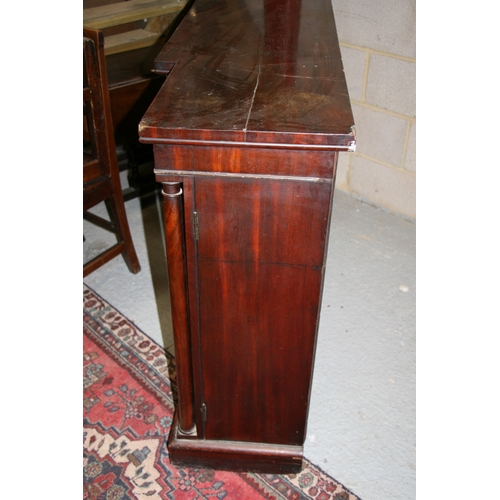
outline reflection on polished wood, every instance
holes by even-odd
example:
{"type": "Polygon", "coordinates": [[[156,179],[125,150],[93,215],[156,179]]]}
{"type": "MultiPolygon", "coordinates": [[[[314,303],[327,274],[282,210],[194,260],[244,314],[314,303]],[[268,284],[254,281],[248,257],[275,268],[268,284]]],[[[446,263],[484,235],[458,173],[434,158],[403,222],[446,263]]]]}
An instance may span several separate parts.
{"type": "Polygon", "coordinates": [[[141,137],[152,139],[218,141],[336,146],[347,149],[354,143],[352,114],[341,59],[330,0],[302,1],[207,0],[197,1],[156,60],[157,72],[175,66],[174,73],[144,118],[141,127],[141,137]]]}
{"type": "Polygon", "coordinates": [[[187,304],[190,354],[176,360],[192,373],[192,396],[179,395],[179,406],[168,446],[173,464],[284,473],[300,470],[305,435],[338,154],[355,148],[354,125],[330,0],[197,0],[154,62],[157,74],[170,74],[139,125],[141,142],[154,144],[156,180],[181,189],[184,219],[182,245],[168,236],[171,215],[165,214],[167,245],[185,253],[185,282],[179,286],[171,282],[172,301],[187,304]],[[194,411],[195,431],[186,436],[183,411],[186,396],[194,411]]]}

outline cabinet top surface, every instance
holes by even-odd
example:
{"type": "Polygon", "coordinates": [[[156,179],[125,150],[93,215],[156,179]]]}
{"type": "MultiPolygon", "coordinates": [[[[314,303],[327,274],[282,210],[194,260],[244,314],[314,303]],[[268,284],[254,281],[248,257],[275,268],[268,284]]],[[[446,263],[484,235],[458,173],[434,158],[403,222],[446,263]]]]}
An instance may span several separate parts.
{"type": "Polygon", "coordinates": [[[139,125],[141,140],[154,143],[257,144],[352,150],[355,145],[354,122],[340,54],[331,0],[196,0],[155,61],[156,71],[171,73],[139,125]]]}

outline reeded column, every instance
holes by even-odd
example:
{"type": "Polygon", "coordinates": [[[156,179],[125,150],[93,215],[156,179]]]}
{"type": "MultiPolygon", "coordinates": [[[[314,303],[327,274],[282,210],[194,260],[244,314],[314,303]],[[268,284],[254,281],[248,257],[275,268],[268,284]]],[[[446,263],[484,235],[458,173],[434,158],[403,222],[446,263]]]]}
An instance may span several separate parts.
{"type": "Polygon", "coordinates": [[[164,203],[164,223],[172,316],[175,350],[178,393],[178,423],[180,433],[191,434],[194,430],[193,391],[193,382],[191,362],[191,349],[189,325],[186,267],[185,242],[184,238],[185,232],[184,227],[182,191],[182,182],[167,182],[162,184],[162,192],[164,203]]]}

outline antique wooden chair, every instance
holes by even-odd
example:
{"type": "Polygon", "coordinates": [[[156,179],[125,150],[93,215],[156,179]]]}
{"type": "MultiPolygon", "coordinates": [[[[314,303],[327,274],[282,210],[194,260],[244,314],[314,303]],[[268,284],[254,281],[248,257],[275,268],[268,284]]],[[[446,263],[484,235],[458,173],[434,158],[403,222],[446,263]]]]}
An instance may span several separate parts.
{"type": "Polygon", "coordinates": [[[84,142],[83,153],[83,213],[84,219],[115,234],[118,242],[106,250],[83,266],[83,276],[87,275],[121,253],[130,271],[134,273],[140,272],[140,266],[131,236],[125,209],[118,167],[109,100],[108,84],[104,51],[104,38],[101,31],[83,28],[84,79],[83,90],[84,122],[83,127],[84,142]],[[93,207],[104,201],[110,217],[109,221],[88,211],[93,207]]]}

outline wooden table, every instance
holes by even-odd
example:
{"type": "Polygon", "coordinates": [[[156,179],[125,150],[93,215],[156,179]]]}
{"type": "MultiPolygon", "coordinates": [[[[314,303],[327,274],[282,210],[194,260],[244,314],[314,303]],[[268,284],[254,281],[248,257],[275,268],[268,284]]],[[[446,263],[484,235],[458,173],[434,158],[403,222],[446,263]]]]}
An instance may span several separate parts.
{"type": "Polygon", "coordinates": [[[355,130],[330,0],[197,0],[155,61],[156,72],[171,72],[140,124],[141,141],[154,145],[156,179],[163,184],[166,241],[177,368],[178,407],[168,446],[173,464],[282,473],[297,471],[301,468],[320,308],[338,153],[355,149],[355,130]]]}

